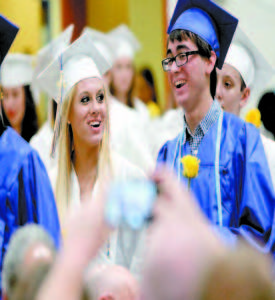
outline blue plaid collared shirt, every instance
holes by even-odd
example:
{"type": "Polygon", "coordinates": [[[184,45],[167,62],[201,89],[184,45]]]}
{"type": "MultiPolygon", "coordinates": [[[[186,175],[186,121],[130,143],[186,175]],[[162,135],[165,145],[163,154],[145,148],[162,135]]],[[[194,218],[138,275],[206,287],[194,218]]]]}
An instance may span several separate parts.
{"type": "Polygon", "coordinates": [[[200,123],[195,130],[194,134],[193,135],[186,121],[185,117],[184,116],[183,137],[183,144],[188,141],[190,148],[192,156],[193,155],[197,155],[198,149],[201,142],[204,136],[208,131],[212,125],[213,124],[217,121],[219,117],[221,112],[221,108],[217,100],[214,100],[208,112],[204,118],[200,123]]]}

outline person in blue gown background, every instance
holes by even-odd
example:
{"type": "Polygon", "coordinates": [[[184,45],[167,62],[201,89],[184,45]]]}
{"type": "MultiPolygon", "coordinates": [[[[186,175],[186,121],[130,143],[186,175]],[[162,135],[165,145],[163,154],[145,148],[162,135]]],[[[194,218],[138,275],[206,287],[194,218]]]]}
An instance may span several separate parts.
{"type": "Polygon", "coordinates": [[[168,72],[169,83],[179,106],[183,107],[185,112],[183,131],[173,140],[166,142],[161,149],[158,156],[157,163],[170,165],[178,175],[178,179],[187,184],[187,180],[183,175],[183,167],[180,161],[183,156],[190,154],[197,157],[200,161],[198,176],[191,180],[191,188],[205,214],[213,224],[213,228],[228,245],[234,245],[239,235],[263,252],[271,252],[274,256],[274,209],[275,197],[267,161],[261,139],[258,130],[252,125],[246,123],[235,116],[223,111],[217,101],[214,99],[217,79],[216,74],[216,67],[221,69],[229,46],[239,21],[210,0],[179,0],[177,4],[168,29],[167,58],[162,62],[164,71],[168,72]]]}
{"type": "MultiPolygon", "coordinates": [[[[37,223],[43,226],[53,238],[57,247],[59,246],[60,229],[57,211],[54,197],[49,179],[46,170],[37,153],[33,148],[10,127],[2,127],[0,134],[0,243],[1,247],[0,268],[2,270],[3,259],[8,247],[9,240],[18,227],[28,223],[37,223]]],[[[0,15],[0,64],[1,64],[13,41],[18,31],[16,26],[0,15]]],[[[0,285],[1,283],[1,275],[0,277],[0,285]]]]}

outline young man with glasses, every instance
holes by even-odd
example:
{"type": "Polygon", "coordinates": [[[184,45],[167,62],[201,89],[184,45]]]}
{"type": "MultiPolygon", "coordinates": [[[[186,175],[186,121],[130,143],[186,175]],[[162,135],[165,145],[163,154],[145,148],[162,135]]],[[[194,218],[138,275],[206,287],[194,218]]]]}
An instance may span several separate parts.
{"type": "Polygon", "coordinates": [[[181,158],[187,155],[197,156],[200,161],[198,176],[191,180],[191,188],[205,214],[214,225],[213,227],[222,238],[230,244],[236,242],[238,234],[265,252],[274,252],[274,232],[273,228],[275,196],[262,143],[257,129],[234,116],[223,111],[218,102],[214,99],[217,81],[216,68],[222,68],[225,57],[238,23],[237,19],[210,0],[179,0],[176,7],[168,29],[167,57],[162,63],[164,71],[168,72],[169,83],[179,106],[183,107],[185,112],[183,130],[175,139],[167,142],[160,151],[158,157],[158,163],[166,163],[172,167],[181,181],[187,183],[187,179],[183,175],[183,167],[181,163],[181,158]]]}

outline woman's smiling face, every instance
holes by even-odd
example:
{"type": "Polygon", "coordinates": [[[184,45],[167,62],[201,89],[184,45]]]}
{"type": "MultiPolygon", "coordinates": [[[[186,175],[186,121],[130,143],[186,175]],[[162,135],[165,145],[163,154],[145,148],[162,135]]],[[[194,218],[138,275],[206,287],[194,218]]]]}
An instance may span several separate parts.
{"type": "Polygon", "coordinates": [[[73,133],[74,143],[79,143],[82,145],[87,145],[88,147],[95,146],[99,145],[102,140],[107,117],[107,108],[106,97],[103,80],[98,78],[89,78],[81,81],[76,84],[75,91],[72,101],[68,117],[68,121],[71,125],[73,133]]]}

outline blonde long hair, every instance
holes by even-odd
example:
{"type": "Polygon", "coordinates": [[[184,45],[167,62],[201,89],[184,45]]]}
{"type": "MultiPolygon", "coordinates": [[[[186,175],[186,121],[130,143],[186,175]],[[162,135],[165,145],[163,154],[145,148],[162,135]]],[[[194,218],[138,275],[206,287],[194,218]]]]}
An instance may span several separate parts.
{"type": "MultiPolygon", "coordinates": [[[[71,125],[68,124],[68,118],[71,107],[72,102],[74,98],[76,89],[76,84],[74,86],[66,98],[63,100],[61,117],[60,124],[59,151],[58,162],[58,172],[56,184],[56,200],[61,223],[63,219],[69,205],[71,201],[71,191],[70,186],[72,167],[72,162],[73,136],[71,128],[71,125]]],[[[96,179],[105,177],[106,172],[112,176],[112,170],[110,153],[109,140],[109,105],[106,90],[104,86],[104,91],[106,104],[107,116],[105,123],[104,131],[103,136],[100,147],[100,151],[98,167],[97,178],[96,179]]]]}

